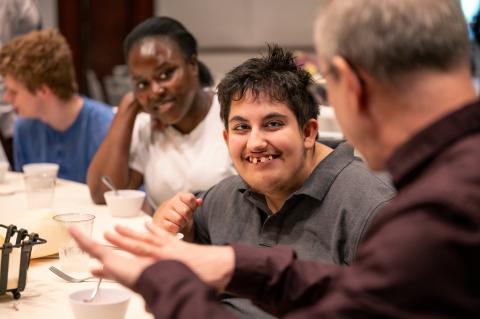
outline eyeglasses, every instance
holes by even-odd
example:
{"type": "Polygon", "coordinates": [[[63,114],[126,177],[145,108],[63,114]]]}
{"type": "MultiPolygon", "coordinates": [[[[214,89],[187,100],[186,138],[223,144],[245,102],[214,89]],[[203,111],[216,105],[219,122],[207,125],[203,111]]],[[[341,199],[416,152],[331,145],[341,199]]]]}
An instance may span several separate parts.
{"type": "MultiPolygon", "coordinates": [[[[314,83],[316,84],[310,84],[307,88],[308,91],[318,105],[328,105],[328,96],[326,88],[324,84],[320,84],[314,83]]],[[[363,93],[365,88],[366,83],[363,77],[356,66],[347,59],[345,57],[344,59],[348,65],[357,78],[361,87],[363,93]]],[[[327,79],[328,76],[332,76],[336,77],[337,73],[336,69],[330,64],[325,70],[326,71],[321,72],[324,83],[326,84],[328,80],[327,79]]]]}

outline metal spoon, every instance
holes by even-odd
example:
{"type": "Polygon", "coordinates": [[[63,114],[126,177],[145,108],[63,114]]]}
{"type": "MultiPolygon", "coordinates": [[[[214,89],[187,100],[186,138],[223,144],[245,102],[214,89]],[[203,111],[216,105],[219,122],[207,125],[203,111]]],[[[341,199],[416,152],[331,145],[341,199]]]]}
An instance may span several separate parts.
{"type": "Polygon", "coordinates": [[[113,191],[114,191],[115,195],[118,196],[118,192],[117,188],[116,188],[111,180],[108,176],[103,175],[101,178],[102,181],[107,187],[113,191]]]}
{"type": "Polygon", "coordinates": [[[89,303],[93,301],[97,295],[99,290],[100,285],[102,281],[102,278],[100,277],[97,283],[96,287],[93,291],[89,298],[87,298],[83,300],[85,303],[89,303]]]}

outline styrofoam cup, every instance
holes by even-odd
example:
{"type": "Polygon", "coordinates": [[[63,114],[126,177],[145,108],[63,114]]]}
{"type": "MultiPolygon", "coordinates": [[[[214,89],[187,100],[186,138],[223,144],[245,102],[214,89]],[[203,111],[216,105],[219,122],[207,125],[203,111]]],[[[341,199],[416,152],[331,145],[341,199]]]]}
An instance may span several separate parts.
{"type": "Polygon", "coordinates": [[[113,191],[109,191],[103,194],[108,207],[113,217],[133,217],[139,215],[141,212],[142,205],[145,198],[145,192],[138,190],[118,190],[118,195],[113,191]]]}

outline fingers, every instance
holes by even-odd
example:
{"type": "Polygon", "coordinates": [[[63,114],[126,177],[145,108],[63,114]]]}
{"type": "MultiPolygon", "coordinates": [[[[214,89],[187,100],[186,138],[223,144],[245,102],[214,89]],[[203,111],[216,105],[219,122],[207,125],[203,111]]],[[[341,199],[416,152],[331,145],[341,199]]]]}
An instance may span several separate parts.
{"type": "Polygon", "coordinates": [[[145,226],[151,235],[155,238],[157,238],[157,242],[162,242],[158,244],[163,244],[163,245],[171,243],[175,238],[169,233],[160,227],[159,227],[153,223],[149,223],[147,222],[146,221],[145,226]]]}
{"type": "Polygon", "coordinates": [[[90,273],[91,272],[93,276],[98,277],[100,277],[108,279],[114,279],[114,278],[105,272],[104,267],[102,266],[98,266],[90,269],[90,273]]]}
{"type": "Polygon", "coordinates": [[[149,232],[151,234],[155,237],[163,241],[163,243],[168,243],[172,241],[173,237],[163,229],[160,227],[152,223],[146,221],[145,226],[149,232]]]}
{"type": "Polygon", "coordinates": [[[122,98],[118,106],[121,107],[127,107],[135,103],[136,101],[135,97],[133,92],[127,92],[122,98]]]}
{"type": "Polygon", "coordinates": [[[202,199],[198,199],[191,193],[180,193],[179,196],[180,200],[189,208],[192,213],[196,210],[201,203],[200,204],[196,201],[202,199]]]}
{"type": "Polygon", "coordinates": [[[80,248],[96,259],[102,260],[106,254],[110,253],[110,249],[95,242],[88,237],[82,234],[79,230],[74,227],[69,227],[69,231],[71,235],[75,240],[78,244],[80,248]]]}
{"type": "Polygon", "coordinates": [[[190,219],[189,215],[191,215],[192,214],[188,212],[189,208],[186,208],[188,207],[182,205],[171,210],[166,214],[164,219],[169,222],[176,225],[180,228],[182,228],[190,219]]]}
{"type": "Polygon", "coordinates": [[[154,216],[154,222],[170,233],[177,233],[182,230],[184,226],[192,220],[194,211],[202,203],[201,199],[197,199],[192,193],[179,193],[160,206],[157,210],[154,216]]]}
{"type": "Polygon", "coordinates": [[[155,241],[157,240],[147,233],[145,235],[130,237],[117,233],[108,232],[104,234],[105,239],[114,245],[132,254],[139,256],[156,257],[160,254],[158,252],[159,250],[160,244],[155,241]]]}
{"type": "Polygon", "coordinates": [[[181,226],[177,224],[170,221],[171,220],[163,219],[158,225],[162,227],[165,230],[172,234],[176,234],[176,233],[180,232],[183,226],[181,226]]]}
{"type": "Polygon", "coordinates": [[[160,246],[169,243],[177,238],[162,228],[150,222],[145,222],[145,226],[150,233],[140,232],[136,231],[130,228],[120,225],[115,225],[115,230],[122,236],[137,240],[143,241],[156,246],[160,246]]]}
{"type": "MultiPolygon", "coordinates": [[[[97,277],[112,278],[129,287],[134,284],[143,270],[153,262],[155,261],[155,251],[156,247],[152,244],[129,238],[116,234],[108,233],[105,235],[108,240],[119,247],[124,249],[128,252],[145,257],[133,257],[117,253],[110,248],[99,244],[91,240],[85,236],[78,230],[72,227],[68,230],[72,236],[77,242],[79,247],[95,258],[99,260],[102,266],[92,269],[92,274],[97,277]]],[[[153,237],[148,232],[144,238],[153,237]]],[[[135,234],[132,230],[130,233],[135,234]]]]}
{"type": "Polygon", "coordinates": [[[119,225],[114,226],[116,232],[122,236],[133,239],[147,242],[155,245],[159,244],[155,237],[152,237],[149,233],[137,231],[125,226],[119,225]]]}

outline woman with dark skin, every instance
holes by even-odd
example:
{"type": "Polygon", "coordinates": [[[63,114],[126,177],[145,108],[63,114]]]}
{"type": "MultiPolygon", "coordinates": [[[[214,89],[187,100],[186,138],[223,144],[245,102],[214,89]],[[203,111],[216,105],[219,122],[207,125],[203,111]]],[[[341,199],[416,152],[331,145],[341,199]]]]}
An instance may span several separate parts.
{"type": "Polygon", "coordinates": [[[145,184],[148,198],[153,208],[178,192],[192,192],[205,190],[222,179],[234,173],[227,150],[221,138],[221,134],[223,127],[219,117],[218,104],[213,92],[202,87],[212,82],[208,69],[197,60],[197,50],[195,38],[179,22],[167,17],[154,17],[138,25],[127,37],[124,44],[126,58],[133,85],[133,91],[125,96],[121,102],[109,133],[92,161],[88,171],[87,181],[94,203],[104,203],[103,193],[108,190],[101,182],[101,175],[109,176],[117,188],[126,189],[135,189],[145,184]]]}

